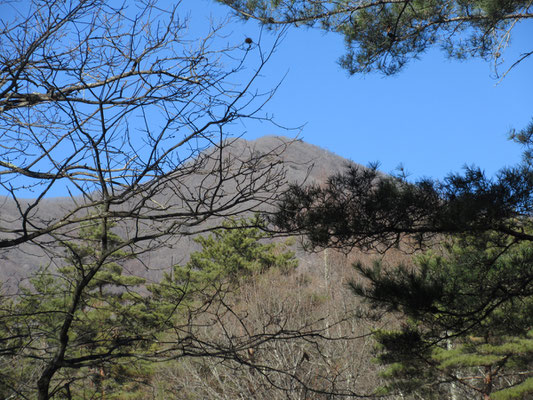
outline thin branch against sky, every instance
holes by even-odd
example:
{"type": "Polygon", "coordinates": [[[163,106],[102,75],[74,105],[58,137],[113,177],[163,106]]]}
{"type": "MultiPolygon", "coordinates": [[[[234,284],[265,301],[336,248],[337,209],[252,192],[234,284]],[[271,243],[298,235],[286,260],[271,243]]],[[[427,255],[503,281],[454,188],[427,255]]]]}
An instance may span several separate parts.
{"type": "MultiPolygon", "coordinates": [[[[339,35],[306,28],[292,28],[265,71],[264,85],[272,84],[285,76],[283,83],[272,102],[264,110],[275,116],[276,121],[286,126],[305,126],[300,135],[304,140],[327,149],[361,164],[379,161],[383,171],[390,172],[402,163],[413,178],[425,176],[441,178],[451,171],[457,171],[465,165],[478,165],[489,174],[493,174],[503,167],[520,162],[522,148],[507,140],[508,130],[523,128],[533,116],[530,96],[533,84],[529,73],[533,60],[527,59],[515,68],[500,83],[492,63],[477,59],[462,61],[448,60],[443,52],[435,48],[418,60],[414,60],[396,76],[387,77],[377,74],[349,76],[336,62],[344,51],[343,37],[339,35]]],[[[507,49],[502,53],[504,62],[499,71],[503,71],[524,53],[531,51],[530,40],[533,35],[533,22],[527,21],[514,26],[507,49]]],[[[189,7],[196,26],[202,26],[201,20],[208,14],[220,19],[227,15],[228,10],[210,0],[182,2],[184,7],[189,7]]],[[[255,22],[235,21],[231,27],[232,33],[243,37],[257,35],[258,27],[255,22]]],[[[247,138],[254,138],[267,134],[275,134],[271,127],[247,125],[247,138]]]]}

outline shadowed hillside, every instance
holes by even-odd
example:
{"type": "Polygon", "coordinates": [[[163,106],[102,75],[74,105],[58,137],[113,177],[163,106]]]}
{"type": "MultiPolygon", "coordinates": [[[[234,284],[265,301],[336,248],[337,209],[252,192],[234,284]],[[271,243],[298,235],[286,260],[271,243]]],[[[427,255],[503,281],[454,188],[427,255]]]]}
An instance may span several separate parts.
{"type": "MultiPolygon", "coordinates": [[[[229,159],[245,160],[254,155],[267,155],[267,161],[284,169],[285,182],[290,183],[318,182],[323,181],[331,174],[341,170],[349,161],[328,151],[302,141],[276,136],[266,136],[253,141],[238,139],[232,140],[231,145],[224,149],[229,159]]],[[[54,260],[49,250],[53,243],[52,238],[39,241],[40,245],[28,243],[0,251],[0,279],[4,284],[4,288],[14,288],[18,282],[40,267],[60,262],[60,260],[54,260]]],[[[198,249],[191,236],[175,235],[157,249],[141,255],[137,261],[130,260],[125,267],[132,273],[139,274],[151,280],[159,279],[163,270],[167,270],[173,264],[186,262],[191,251],[198,249]]],[[[0,216],[4,227],[16,226],[21,213],[30,212],[45,224],[50,224],[66,213],[76,205],[82,204],[84,199],[64,197],[47,198],[41,201],[37,207],[28,209],[28,205],[32,203],[31,199],[17,203],[7,197],[1,196],[0,216]]],[[[197,173],[187,176],[187,182],[177,179],[183,186],[193,189],[202,185],[205,178],[202,174],[197,173]]],[[[167,193],[164,190],[153,199],[159,204],[171,203],[172,190],[167,193]]],[[[131,227],[121,225],[118,229],[120,234],[127,235],[131,227]]],[[[229,181],[225,183],[230,193],[232,186],[239,183],[229,181]]],[[[271,206],[270,201],[257,207],[263,210],[271,206]]],[[[204,224],[194,228],[200,232],[208,226],[204,224]]],[[[216,221],[211,220],[209,224],[214,225],[216,221]]],[[[244,212],[242,216],[246,216],[250,212],[244,212]]],[[[57,254],[61,257],[61,249],[57,254]]]]}

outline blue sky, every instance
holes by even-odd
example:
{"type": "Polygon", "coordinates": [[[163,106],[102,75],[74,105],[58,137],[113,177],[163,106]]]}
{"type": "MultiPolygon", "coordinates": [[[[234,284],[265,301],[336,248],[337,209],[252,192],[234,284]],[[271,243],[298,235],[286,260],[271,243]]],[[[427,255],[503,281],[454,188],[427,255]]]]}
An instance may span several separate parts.
{"type": "MultiPolygon", "coordinates": [[[[275,96],[263,109],[263,113],[273,117],[278,124],[288,127],[304,127],[300,130],[285,131],[270,124],[259,124],[248,121],[232,126],[233,134],[252,139],[265,135],[297,136],[308,142],[364,165],[378,161],[383,172],[392,172],[401,163],[409,173],[412,180],[423,177],[444,178],[448,173],[460,171],[465,164],[479,166],[490,176],[503,167],[516,164],[520,159],[522,149],[506,139],[509,129],[525,127],[533,117],[533,80],[531,76],[533,57],[523,62],[498,84],[491,65],[483,60],[475,59],[464,62],[449,60],[437,49],[429,52],[420,60],[414,60],[398,75],[391,77],[374,74],[363,76],[350,76],[336,63],[345,50],[342,36],[306,28],[292,28],[287,32],[283,41],[267,65],[256,88],[264,92],[270,90],[283,80],[275,96]]],[[[210,30],[212,20],[224,20],[230,13],[230,9],[210,0],[182,0],[178,9],[180,16],[190,16],[190,38],[203,37],[210,30]]],[[[256,22],[235,19],[224,29],[227,36],[219,40],[233,44],[242,43],[247,36],[257,42],[261,31],[256,22]]],[[[515,60],[521,53],[532,50],[533,21],[515,27],[512,45],[503,53],[508,62],[515,60]]],[[[48,195],[65,195],[64,186],[58,186],[48,195]]],[[[170,7],[176,2],[160,0],[157,5],[162,8],[170,7]]],[[[273,39],[273,35],[263,30],[262,35],[266,44],[273,39]]],[[[14,9],[8,7],[8,16],[14,9]]]]}
{"type": "MultiPolygon", "coordinates": [[[[425,176],[441,178],[450,172],[458,171],[466,164],[479,166],[491,175],[504,166],[514,165],[521,158],[521,147],[507,140],[507,134],[511,128],[521,129],[533,118],[533,82],[531,74],[533,60],[526,60],[515,69],[499,85],[490,63],[477,59],[461,62],[448,59],[437,49],[428,53],[420,60],[413,61],[398,75],[389,78],[381,75],[350,76],[337,65],[337,58],[343,54],[344,46],[341,36],[305,28],[290,30],[268,66],[260,85],[267,89],[286,76],[276,95],[264,110],[273,115],[278,123],[293,127],[305,125],[299,136],[306,141],[362,164],[379,161],[384,172],[391,172],[401,163],[414,179],[425,176]]],[[[185,0],[180,6],[184,12],[190,8],[194,30],[208,23],[208,15],[221,19],[229,11],[210,0],[185,0]]],[[[521,53],[529,51],[533,32],[533,22],[516,27],[511,45],[504,54],[505,60],[512,61],[521,53]]],[[[244,137],[251,139],[267,134],[295,135],[295,132],[283,132],[268,125],[250,126],[244,137]]],[[[230,28],[234,35],[258,37],[256,22],[245,23],[236,21],[230,28]]]]}

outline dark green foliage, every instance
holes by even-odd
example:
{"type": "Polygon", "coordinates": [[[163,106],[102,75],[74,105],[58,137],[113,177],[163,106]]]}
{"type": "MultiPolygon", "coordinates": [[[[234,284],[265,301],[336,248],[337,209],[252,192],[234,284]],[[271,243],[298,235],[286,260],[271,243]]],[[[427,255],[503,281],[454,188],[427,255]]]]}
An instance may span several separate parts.
{"type": "Polygon", "coordinates": [[[511,393],[521,393],[516,398],[525,398],[532,393],[528,381],[533,375],[533,279],[533,250],[529,244],[516,244],[509,238],[503,251],[500,236],[483,235],[475,238],[467,237],[456,240],[440,255],[432,252],[416,257],[416,266],[410,269],[402,266],[386,269],[378,264],[371,268],[358,264],[357,268],[369,281],[369,285],[352,285],[355,293],[371,302],[372,306],[398,312],[406,322],[400,331],[379,331],[375,337],[380,346],[378,360],[389,367],[383,375],[389,383],[385,388],[387,392],[418,393],[429,398],[449,398],[450,392],[461,393],[470,398],[483,394],[495,398],[511,398],[511,393]]]}
{"type": "Polygon", "coordinates": [[[66,243],[65,265],[56,269],[44,268],[32,277],[28,288],[21,288],[21,292],[12,302],[5,302],[1,311],[2,337],[12,338],[2,342],[3,364],[8,366],[9,371],[2,371],[2,393],[7,394],[34,397],[37,384],[37,376],[52,365],[55,372],[52,378],[48,395],[54,397],[93,398],[107,393],[111,398],[124,390],[135,390],[124,379],[128,380],[124,370],[131,361],[133,356],[141,354],[148,349],[149,341],[157,330],[157,320],[151,315],[148,300],[138,295],[138,290],[144,282],[143,278],[122,275],[122,263],[129,258],[128,253],[121,249],[122,240],[111,231],[112,224],[106,223],[107,231],[103,230],[104,223],[91,222],[81,226],[79,232],[80,241],[66,243]],[[102,236],[106,237],[106,251],[102,247],[102,236]],[[4,380],[8,375],[13,378],[4,380]],[[60,353],[61,361],[57,361],[60,353]]]}
{"type": "Polygon", "coordinates": [[[477,56],[487,59],[501,57],[503,32],[512,28],[513,21],[533,18],[531,2],[523,0],[462,0],[458,1],[436,0],[378,1],[344,0],[340,1],[324,0],[315,1],[305,0],[282,0],[278,1],[264,0],[245,1],[241,0],[217,0],[230,6],[245,18],[255,18],[270,26],[290,24],[312,26],[317,26],[328,31],[338,32],[344,36],[347,52],[340,60],[340,64],[351,73],[368,73],[376,70],[388,74],[395,74],[410,60],[419,56],[433,46],[440,46],[451,56],[459,59],[471,56],[477,56]]]}
{"type": "Polygon", "coordinates": [[[524,152],[523,159],[524,163],[530,166],[533,160],[533,120],[526,127],[519,131],[512,130],[510,133],[509,138],[523,146],[524,146],[524,152]]]}
{"type": "Polygon", "coordinates": [[[257,219],[253,220],[230,221],[223,224],[223,228],[215,231],[207,237],[200,237],[195,241],[202,246],[202,251],[193,253],[190,260],[185,267],[176,266],[174,271],[177,275],[192,274],[197,276],[191,280],[199,281],[215,281],[226,278],[237,279],[241,277],[263,272],[274,267],[283,269],[288,271],[296,266],[296,261],[293,253],[281,250],[279,244],[262,242],[268,236],[258,228],[249,226],[259,226],[263,224],[257,219]]]}
{"type": "MultiPolygon", "coordinates": [[[[378,263],[372,267],[358,265],[357,269],[367,280],[368,286],[353,286],[355,293],[369,300],[373,307],[400,314],[404,324],[399,330],[376,332],[380,347],[378,360],[390,367],[384,374],[388,383],[381,393],[415,394],[425,399],[473,398],[510,399],[528,399],[533,392],[532,369],[533,285],[532,218],[533,212],[532,125],[510,137],[525,147],[524,162],[516,167],[503,169],[494,179],[487,178],[478,168],[467,168],[463,174],[451,174],[443,181],[425,179],[411,184],[403,177],[389,177],[378,173],[376,168],[351,168],[330,178],[326,185],[294,186],[284,195],[273,221],[282,231],[306,234],[311,247],[335,247],[350,251],[353,247],[383,251],[395,246],[417,250],[453,240],[453,245],[440,254],[428,254],[417,259],[415,265],[386,268],[378,263]]],[[[452,1],[434,0],[380,1],[220,0],[245,18],[255,18],[269,26],[288,24],[314,26],[344,35],[347,51],[339,63],[352,74],[379,71],[385,74],[395,74],[409,61],[436,44],[454,58],[479,57],[499,63],[514,25],[533,18],[533,5],[530,1],[496,0],[452,1]]],[[[517,63],[533,54],[529,52],[522,55],[517,63]]]]}
{"type": "Polygon", "coordinates": [[[386,248],[397,245],[406,237],[414,245],[423,244],[438,234],[476,233],[491,230],[510,235],[518,239],[533,240],[533,236],[524,232],[524,228],[530,225],[530,216],[533,210],[533,173],[526,165],[501,171],[495,179],[489,179],[478,169],[468,168],[464,174],[452,174],[442,182],[426,179],[413,183],[381,174],[374,168],[349,167],[345,172],[331,177],[325,186],[313,185],[302,187],[294,185],[282,198],[279,209],[273,220],[283,231],[305,233],[312,246],[330,246],[342,248],[360,247],[365,248],[386,248]]]}
{"type": "Polygon", "coordinates": [[[239,280],[264,272],[271,268],[277,268],[287,272],[295,268],[297,263],[293,253],[284,249],[278,244],[260,241],[268,238],[266,234],[257,227],[262,224],[258,219],[237,221],[231,220],[223,224],[223,228],[216,230],[206,237],[199,237],[194,240],[202,246],[202,250],[192,254],[189,262],[185,266],[175,265],[171,274],[165,274],[163,281],[159,284],[150,286],[150,290],[156,298],[166,299],[171,307],[178,303],[183,306],[196,299],[205,296],[209,297],[218,294],[224,295],[227,290],[237,286],[239,280]]]}
{"type": "Polygon", "coordinates": [[[441,182],[426,179],[412,184],[401,178],[383,176],[374,169],[349,168],[345,173],[332,177],[325,186],[292,187],[284,197],[274,221],[285,231],[306,233],[311,246],[386,250],[392,246],[422,248],[453,241],[441,255],[431,254],[418,257],[414,266],[385,267],[378,262],[370,268],[359,264],[356,269],[369,281],[369,286],[353,286],[355,293],[369,300],[373,307],[397,313],[406,323],[399,331],[381,331],[376,334],[380,347],[378,360],[389,368],[383,374],[387,381],[380,393],[411,393],[424,399],[481,398],[525,399],[531,396],[533,303],[533,260],[531,218],[533,211],[533,177],[530,154],[531,136],[529,127],[512,137],[526,147],[524,162],[519,166],[502,170],[494,179],[489,179],[478,169],[468,168],[464,174],[452,174],[441,182]]]}
{"type": "Polygon", "coordinates": [[[148,286],[149,294],[141,294],[145,288],[145,279],[130,275],[123,275],[123,265],[131,256],[120,237],[112,231],[113,225],[109,220],[82,224],[78,233],[80,240],[65,243],[65,265],[55,269],[43,268],[30,279],[30,284],[10,301],[3,296],[0,312],[0,398],[35,398],[40,377],[53,366],[46,398],[96,399],[145,399],[155,370],[154,361],[174,359],[199,353],[200,357],[234,357],[233,350],[222,343],[208,343],[211,339],[202,337],[198,330],[206,326],[205,315],[221,319],[219,305],[238,289],[241,282],[275,267],[285,274],[296,266],[295,256],[281,245],[264,241],[268,238],[259,228],[259,219],[238,222],[229,221],[209,236],[196,238],[203,250],[192,254],[191,259],[185,266],[177,266],[158,283],[148,286]]]}

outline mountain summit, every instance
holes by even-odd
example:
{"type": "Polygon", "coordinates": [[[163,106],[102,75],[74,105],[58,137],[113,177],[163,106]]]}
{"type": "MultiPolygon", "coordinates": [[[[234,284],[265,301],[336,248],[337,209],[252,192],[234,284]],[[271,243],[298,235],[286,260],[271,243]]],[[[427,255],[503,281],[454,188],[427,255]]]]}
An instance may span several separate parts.
{"type": "MultiPolygon", "coordinates": [[[[230,162],[237,163],[260,158],[263,163],[271,163],[272,168],[281,169],[284,182],[300,184],[324,181],[332,174],[342,170],[351,162],[326,150],[300,140],[279,136],[265,136],[252,141],[240,138],[229,139],[223,149],[230,162]]],[[[46,247],[45,242],[36,243],[30,242],[5,249],[0,252],[0,281],[4,283],[4,288],[14,288],[21,281],[37,269],[60,263],[61,254],[56,252],[57,258],[46,247]]],[[[156,249],[142,255],[139,262],[128,261],[130,272],[143,275],[150,279],[157,279],[165,269],[174,264],[184,262],[196,247],[190,236],[176,235],[156,249]]],[[[51,224],[83,200],[76,197],[55,197],[42,199],[32,212],[36,218],[51,224]]],[[[5,228],[16,226],[19,217],[32,203],[32,198],[17,202],[3,195],[0,199],[2,206],[0,210],[0,224],[5,228]]],[[[208,162],[204,167],[206,171],[188,175],[185,181],[179,181],[192,192],[203,184],[211,167],[208,162]]],[[[157,204],[168,204],[173,193],[163,190],[156,197],[157,204]]],[[[285,185],[280,181],[279,193],[270,193],[270,200],[264,204],[259,204],[255,210],[261,210],[261,207],[270,207],[285,185]]],[[[238,187],[240,183],[228,181],[224,183],[229,194],[232,188],[238,187]]],[[[196,227],[196,231],[204,231],[213,223],[206,220],[205,224],[196,227]]],[[[120,228],[120,233],[126,235],[131,228],[126,224],[120,228]]],[[[207,153],[218,151],[217,146],[206,150],[207,153]]],[[[48,243],[53,243],[53,238],[47,238],[48,243]]],[[[176,179],[181,179],[178,170],[176,179]]],[[[243,218],[247,213],[244,208],[243,218]]]]}

